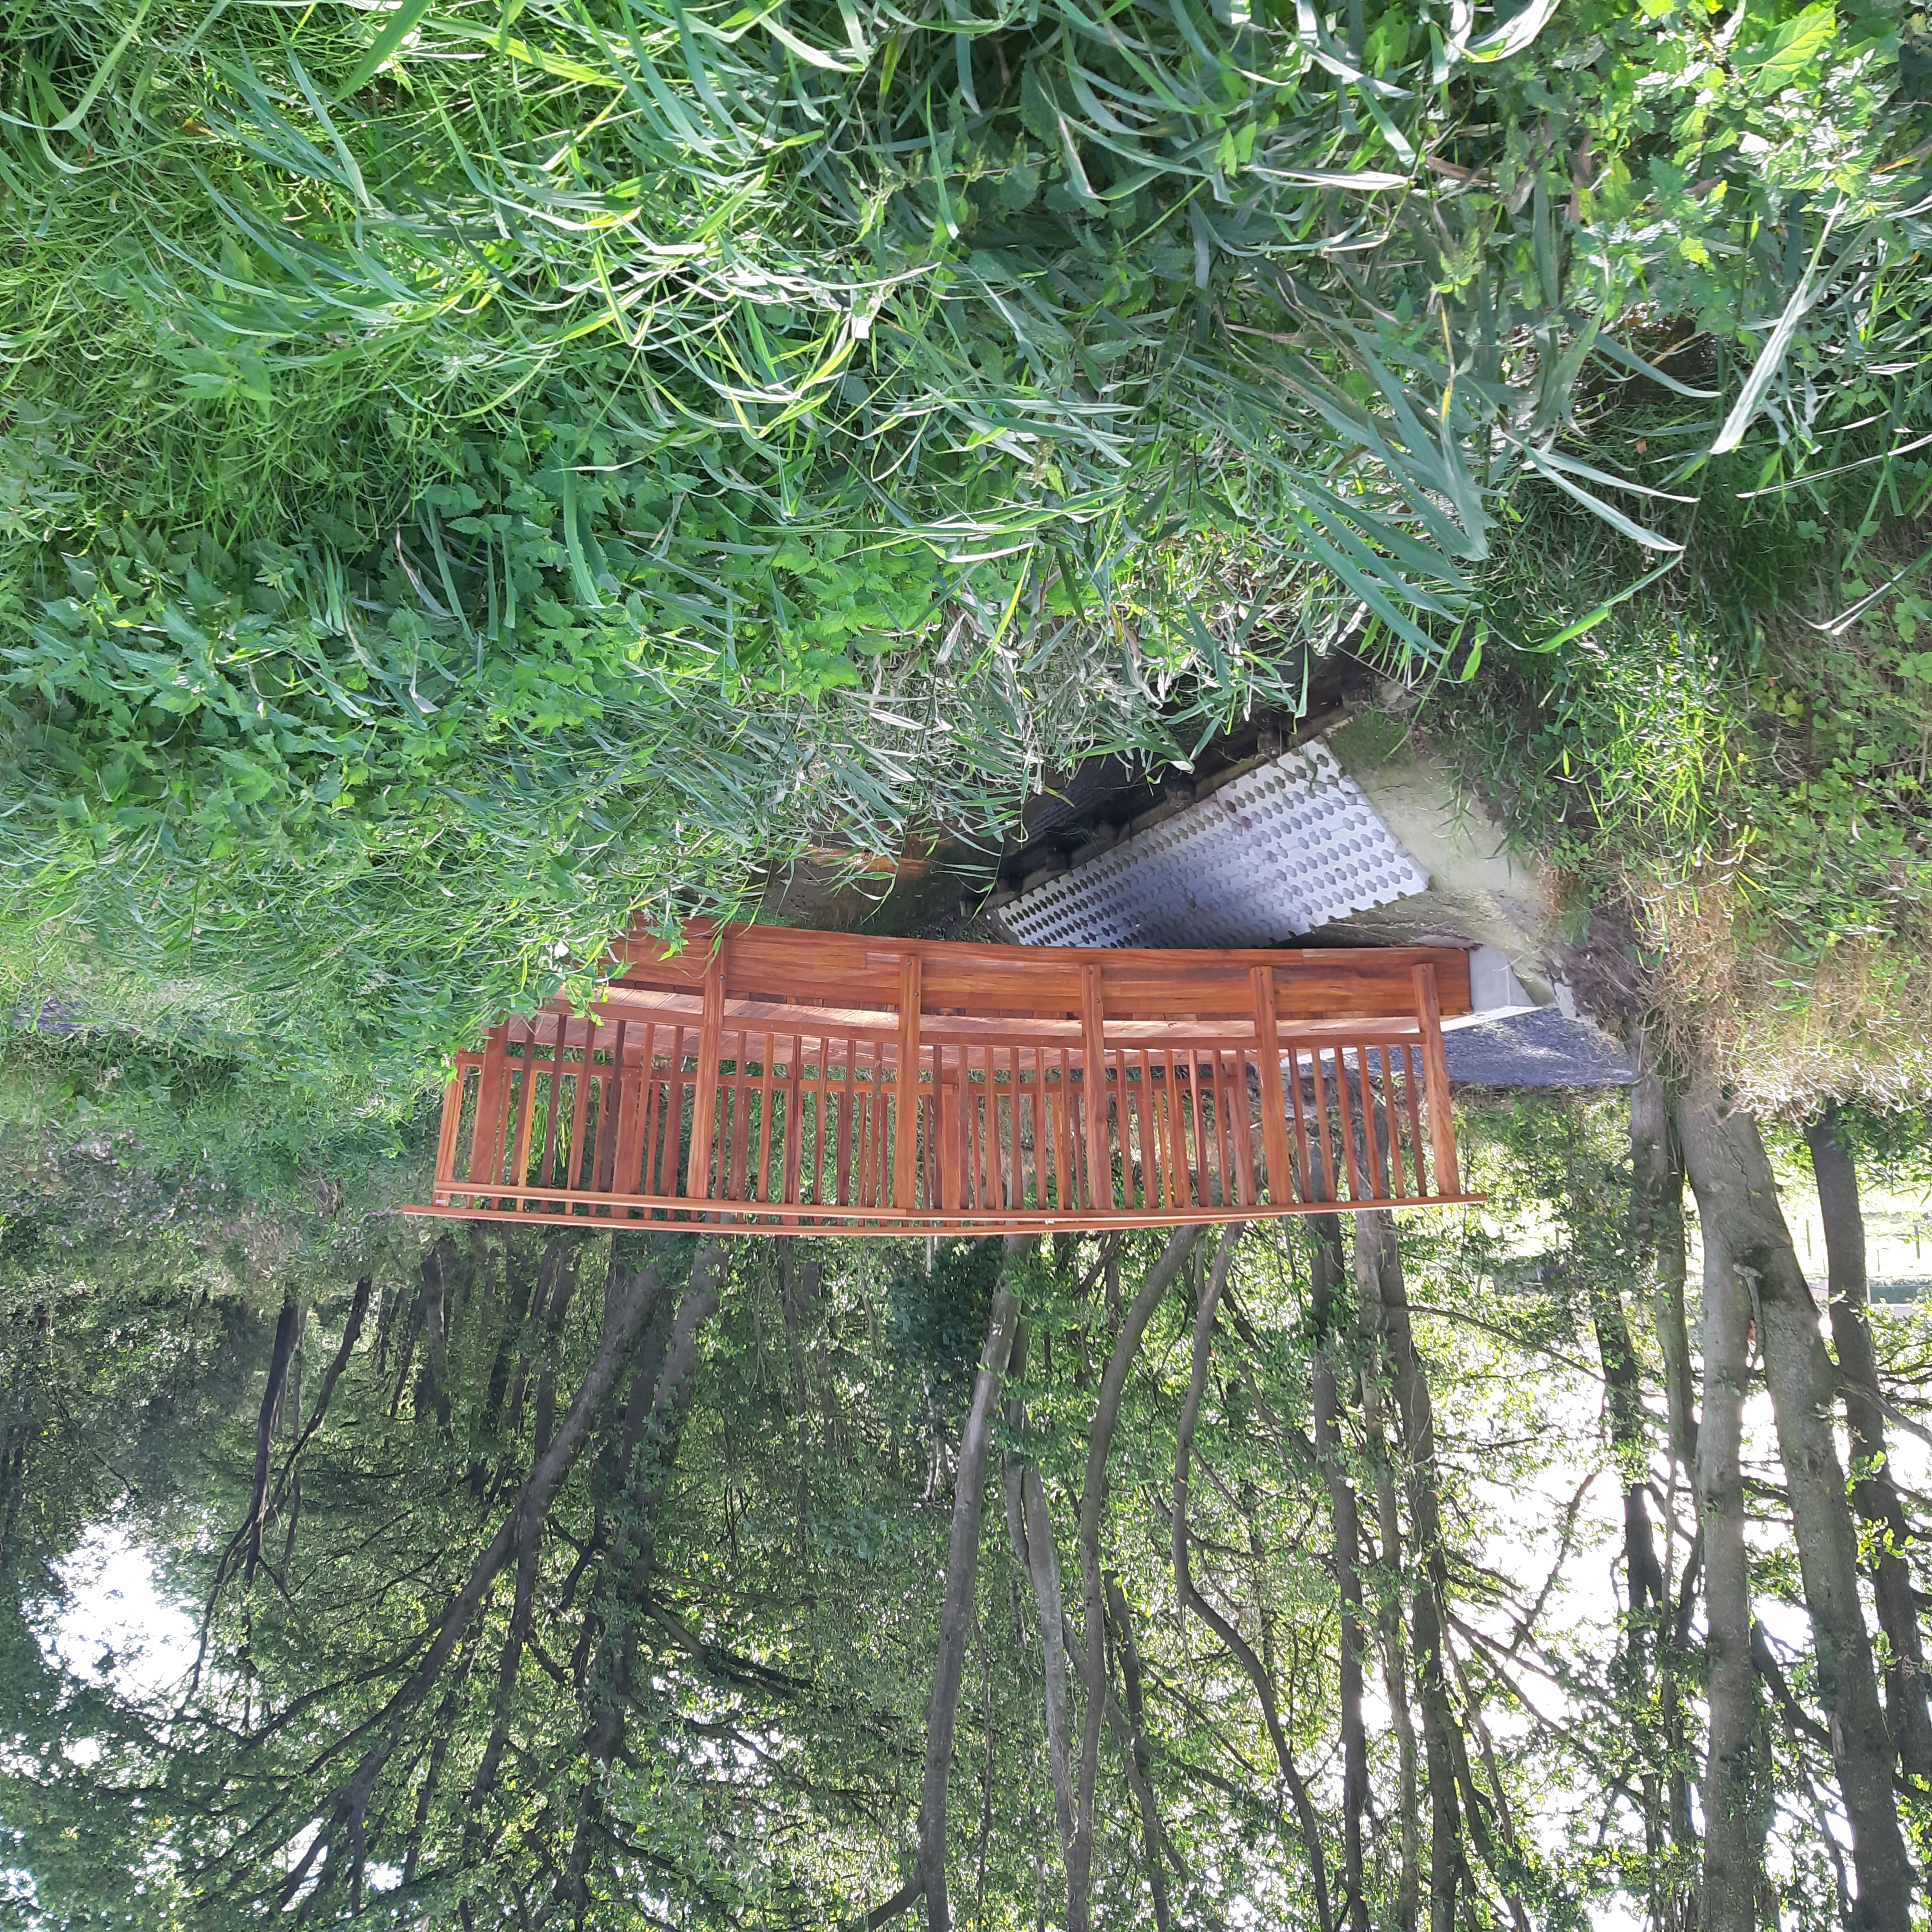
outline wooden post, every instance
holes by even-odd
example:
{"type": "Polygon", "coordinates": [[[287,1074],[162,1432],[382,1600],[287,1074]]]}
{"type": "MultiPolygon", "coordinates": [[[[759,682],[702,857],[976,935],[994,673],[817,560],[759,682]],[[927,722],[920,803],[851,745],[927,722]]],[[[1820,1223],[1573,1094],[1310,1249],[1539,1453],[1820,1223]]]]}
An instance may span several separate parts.
{"type": "Polygon", "coordinates": [[[1082,967],[1082,986],[1087,1184],[1089,1208],[1106,1213],[1114,1210],[1114,1195],[1106,1110],[1107,1067],[1100,967],[1090,963],[1082,967]]]}
{"type": "Polygon", "coordinates": [[[922,965],[919,954],[909,952],[902,961],[899,1001],[899,1024],[891,1205],[908,1211],[916,1205],[916,1154],[920,1111],[920,1028],[922,993],[922,965]]]}
{"type": "Polygon", "coordinates": [[[1456,1196],[1462,1192],[1434,967],[1424,964],[1412,968],[1417,1015],[1420,1024],[1436,1196],[1456,1196]]]}
{"type": "Polygon", "coordinates": [[[709,1198],[711,1143],[714,1131],[725,993],[726,940],[721,934],[716,939],[704,980],[691,1141],[684,1192],[687,1199],[700,1200],[709,1198]]]}
{"type": "Polygon", "coordinates": [[[1281,1078],[1281,1056],[1273,967],[1256,964],[1251,970],[1258,1058],[1264,1153],[1271,1205],[1288,1206],[1294,1198],[1293,1172],[1286,1130],[1286,1112],[1281,1078]]]}

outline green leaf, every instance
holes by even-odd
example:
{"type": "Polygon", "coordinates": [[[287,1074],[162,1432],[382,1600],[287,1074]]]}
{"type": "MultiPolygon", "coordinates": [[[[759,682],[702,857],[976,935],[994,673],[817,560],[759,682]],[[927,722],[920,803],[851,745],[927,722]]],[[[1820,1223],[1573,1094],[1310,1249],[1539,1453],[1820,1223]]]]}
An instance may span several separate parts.
{"type": "Polygon", "coordinates": [[[1546,654],[1556,650],[1592,629],[1615,608],[1636,596],[1676,568],[1681,559],[1675,557],[1602,602],[1589,613],[1539,644],[1521,647],[1533,654],[1546,654]]]}
{"type": "Polygon", "coordinates": [[[1753,93],[1766,98],[1798,82],[1835,34],[1837,22],[1832,0],[1818,0],[1779,27],[1768,40],[1740,56],[1736,63],[1740,70],[1750,76],[1753,93]]]}
{"type": "Polygon", "coordinates": [[[338,91],[339,96],[351,94],[362,88],[401,45],[429,10],[432,0],[404,0],[392,12],[374,41],[338,91]]]}

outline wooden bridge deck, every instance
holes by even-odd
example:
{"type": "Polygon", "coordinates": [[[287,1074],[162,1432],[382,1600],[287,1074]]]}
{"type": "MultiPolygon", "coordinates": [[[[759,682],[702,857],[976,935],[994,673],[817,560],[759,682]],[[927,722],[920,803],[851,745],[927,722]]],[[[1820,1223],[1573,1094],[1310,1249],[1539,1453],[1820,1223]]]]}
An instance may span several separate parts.
{"type": "Polygon", "coordinates": [[[1469,1010],[1467,956],[1447,948],[1331,951],[1091,951],[904,941],[765,926],[692,927],[677,953],[635,937],[605,998],[581,1014],[555,1000],[536,1016],[497,1025],[482,1052],[462,1054],[446,1094],[431,1203],[410,1212],[549,1223],[708,1226],[719,1232],[986,1232],[1160,1226],[1462,1201],[1439,1018],[1469,1010]]]}

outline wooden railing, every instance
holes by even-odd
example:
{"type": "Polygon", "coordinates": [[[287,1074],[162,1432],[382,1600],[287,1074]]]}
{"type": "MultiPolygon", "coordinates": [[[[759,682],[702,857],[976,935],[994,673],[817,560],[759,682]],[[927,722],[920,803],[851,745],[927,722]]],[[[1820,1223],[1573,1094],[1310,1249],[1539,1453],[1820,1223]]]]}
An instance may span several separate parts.
{"type": "Polygon", "coordinates": [[[462,1054],[446,1094],[432,1204],[411,1212],[572,1224],[710,1224],[722,1229],[892,1234],[1157,1226],[1462,1201],[1439,1018],[1468,1010],[1466,956],[1444,948],[1312,952],[1100,952],[898,941],[764,926],[692,927],[676,954],[638,938],[604,1000],[581,1014],[562,1005],[497,1026],[482,1052],[462,1054]]]}

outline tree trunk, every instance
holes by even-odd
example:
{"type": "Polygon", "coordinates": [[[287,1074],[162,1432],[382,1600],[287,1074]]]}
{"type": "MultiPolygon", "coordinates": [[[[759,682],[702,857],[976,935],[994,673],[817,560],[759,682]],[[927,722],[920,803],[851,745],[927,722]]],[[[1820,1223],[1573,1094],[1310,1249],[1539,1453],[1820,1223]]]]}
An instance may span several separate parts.
{"type": "MultiPolygon", "coordinates": [[[[928,1932],[950,1932],[951,1920],[946,1872],[947,1792],[968,1637],[973,1614],[987,1467],[994,1417],[1019,1324],[1019,1301],[1003,1275],[994,1292],[988,1328],[957,1459],[952,1517],[932,1690],[928,1707],[926,1743],[914,1874],[902,1891],[866,1916],[868,1928],[882,1925],[923,1898],[928,1932]]],[[[1030,1237],[1008,1236],[1004,1250],[1010,1262],[1027,1251],[1030,1237]]]]}
{"type": "Polygon", "coordinates": [[[1701,1075],[1679,1104],[1680,1132],[1707,1239],[1714,1232],[1740,1292],[1754,1301],[1814,1645],[1819,1698],[1829,1715],[1834,1760],[1851,1830],[1858,1889],[1856,1922],[1863,1928],[1905,1928],[1912,1892],[1892,1785],[1893,1748],[1880,1704],[1870,1646],[1863,1623],[1857,1588],[1857,1540],[1828,1415],[1835,1379],[1819,1331],[1818,1314],[1778,1205],[1774,1179],[1754,1117],[1724,1103],[1715,1080],[1701,1075]]]}
{"type": "Polygon", "coordinates": [[[419,1706],[437,1682],[518,1544],[524,1525],[541,1526],[566,1478],[575,1466],[634,1346],[652,1301],[649,1275],[642,1274],[608,1298],[596,1356],[491,1542],[472,1564],[470,1576],[426,1633],[424,1648],[409,1676],[374,1717],[358,1726],[352,1737],[374,1733],[346,1784],[337,1792],[330,1820],[311,1845],[311,1852],[346,1831],[354,1848],[354,1882],[359,1882],[362,1861],[362,1833],[375,1784],[394,1750],[402,1720],[419,1706]]]}
{"type": "Polygon", "coordinates": [[[1593,1322],[1606,1391],[1612,1444],[1623,1490],[1627,1591],[1630,1657],[1634,1662],[1640,1658],[1642,1633],[1662,1602],[1664,1586],[1648,1514],[1649,1451],[1642,1402],[1640,1370],[1622,1304],[1612,1282],[1594,1281],[1590,1294],[1593,1322]]]}
{"type": "Polygon", "coordinates": [[[413,1399],[413,1413],[418,1421],[433,1414],[440,1429],[446,1435],[450,1427],[451,1406],[446,1387],[446,1322],[456,1256],[454,1240],[445,1236],[424,1256],[421,1268],[422,1288],[420,1303],[422,1351],[413,1399]]]}
{"type": "Polygon", "coordinates": [[[491,1457],[496,1448],[513,1364],[524,1338],[524,1324],[529,1316],[535,1276],[528,1255],[512,1238],[506,1238],[503,1250],[508,1305],[496,1342],[474,1453],[467,1474],[471,1495],[480,1501],[487,1489],[491,1457]]]}
{"type": "Polygon", "coordinates": [[[1338,1294],[1346,1274],[1340,1216],[1312,1216],[1308,1224],[1315,1245],[1311,1264],[1310,1304],[1315,1339],[1312,1363],[1313,1427],[1316,1450],[1330,1495],[1340,1618],[1338,1690],[1342,1762],[1343,1847],[1347,1922],[1352,1932],[1368,1932],[1368,1906],[1364,1878],[1364,1820],[1369,1790],[1366,1735],[1362,1703],[1365,1636],[1360,1564],[1360,1520],[1357,1497],[1344,1463],[1338,1356],[1346,1354],[1338,1331],[1338,1294]]]}
{"type": "Polygon", "coordinates": [[[1110,1575],[1105,1579],[1108,1618],[1115,1631],[1126,1694],[1126,1709],[1130,1726],[1130,1781],[1142,1818],[1144,1850],[1157,1932],[1171,1932],[1172,1913],[1162,1844],[1162,1831],[1150,1780],[1151,1756],[1145,1732],[1142,1670],[1130,1608],[1117,1579],[1110,1575]]]}
{"type": "Polygon", "coordinates": [[[780,1280],[782,1308],[793,1388],[799,1464],[796,1506],[801,1555],[807,1546],[806,1527],[810,1508],[811,1421],[809,1390],[804,1343],[804,1324],[817,1299],[822,1274],[821,1264],[815,1258],[796,1259],[794,1248],[796,1237],[780,1235],[773,1240],[780,1280]]]}
{"type": "MultiPolygon", "coordinates": [[[[656,1523],[697,1384],[701,1333],[718,1309],[724,1254],[716,1242],[697,1250],[659,1367],[640,1364],[650,1386],[634,1388],[625,1427],[628,1508],[610,1558],[602,1635],[592,1672],[583,1750],[590,1772],[580,1805],[578,1826],[559,1888],[580,1928],[591,1903],[587,1880],[590,1856],[603,1821],[603,1791],[622,1745],[634,1688],[640,1623],[655,1567],[656,1523]]],[[[652,1310],[663,1305],[654,1270],[646,1269],[652,1310]]],[[[652,1322],[649,1312],[638,1328],[640,1338],[652,1322]]]]}
{"type": "Polygon", "coordinates": [[[1720,1233],[1708,1220],[1704,1226],[1703,1405],[1699,1434],[1696,1491],[1702,1544],[1707,1628],[1706,1699],[1709,1712],[1704,1785],[1705,1845],[1701,1906],[1702,1932],[1754,1932],[1768,1780],[1761,1756],[1756,1696],[1750,1654],[1750,1598],[1740,1457],[1742,1414],[1748,1381],[1749,1294],[1725,1260],[1720,1233]]]}
{"type": "MultiPolygon", "coordinates": [[[[1640,1072],[1630,1096],[1631,1166],[1630,1244],[1638,1269],[1652,1277],[1652,1322],[1662,1359],[1673,1497],[1678,1472],[1695,1493],[1698,1428],[1685,1306],[1686,1254],[1682,1159],[1661,1077],[1648,1039],[1640,1029],[1633,1040],[1633,1056],[1640,1072]]],[[[1694,1882],[1689,1876],[1702,1852],[1691,1808],[1682,1688],[1690,1678],[1682,1616],[1659,1614],[1657,1653],[1659,1724],[1666,1761],[1666,1809],[1672,1852],[1660,1917],[1666,1932],[1674,1932],[1694,1920],[1694,1882]]],[[[1691,1565],[1688,1559],[1684,1582],[1689,1583],[1691,1565]]]]}
{"type": "Polygon", "coordinates": [[[1633,1174],[1631,1241],[1640,1265],[1654,1268],[1654,1324],[1662,1358],[1672,1450],[1678,1466],[1688,1473],[1695,1468],[1697,1430],[1694,1375],[1684,1300],[1687,1266],[1682,1198],[1684,1181],[1682,1161],[1660,1073],[1646,1064],[1646,1050],[1640,1038],[1636,1056],[1642,1072],[1631,1092],[1630,1123],[1633,1174]]]}
{"type": "MultiPolygon", "coordinates": [[[[1172,1233],[1122,1321],[1102,1378],[1089,1434],[1078,1532],[1088,1655],[1084,1677],[1088,1686],[1103,1685],[1106,1681],[1104,1594],[1099,1539],[1106,1499],[1108,1458],[1126,1381],[1151,1316],[1194,1249],[1198,1230],[1182,1227],[1172,1233]]],[[[1103,1700],[1090,1694],[1084,1714],[1076,1802],[1075,1832],[1068,1865],[1070,1910],[1090,1915],[1088,1897],[1103,1700]]],[[[1119,1309],[1118,1246],[1109,1244],[1106,1258],[1110,1310],[1119,1309]]],[[[1222,1235],[1224,1250],[1240,1238],[1237,1227],[1222,1235]]]]}
{"type": "MultiPolygon", "coordinates": [[[[1070,1872],[1075,1815],[1071,1743],[1072,1712],[1059,1558],[1039,1468],[1032,1460],[1010,1455],[1004,1460],[1003,1478],[1009,1534],[1015,1559],[1028,1579],[1034,1598],[1042,1651],[1045,1722],[1056,1822],[1062,1856],[1070,1872]]],[[[1023,1374],[1028,1343],[1028,1324],[1022,1322],[1010,1354],[1009,1373],[1014,1379],[1023,1374]]],[[[1016,1395],[1006,1405],[1006,1424],[1010,1436],[1024,1436],[1024,1405],[1016,1395]]],[[[1085,1900],[1069,1900],[1069,1932],[1086,1932],[1085,1900]]]]}
{"type": "MultiPolygon", "coordinates": [[[[1365,1444],[1375,1474],[1376,1533],[1380,1548],[1376,1568],[1378,1601],[1376,1618],[1384,1686],[1398,1746],[1397,1836],[1399,1863],[1394,1918],[1399,1932],[1415,1932],[1420,1910],[1420,1840],[1418,1744],[1408,1690],[1408,1670],[1400,1595],[1402,1546],[1397,1496],[1383,1416],[1383,1393],[1378,1375],[1370,1371],[1360,1376],[1365,1444]]],[[[1371,1338],[1380,1325],[1371,1286],[1362,1288],[1361,1325],[1371,1338]]]]}
{"type": "Polygon", "coordinates": [[[1331,1924],[1325,1853],[1317,1816],[1280,1723],[1274,1683],[1260,1659],[1234,1625],[1196,1588],[1191,1576],[1187,1503],[1193,1439],[1206,1388],[1217,1307],[1234,1256],[1237,1240],[1226,1239],[1202,1288],[1192,1340],[1191,1379],[1177,1430],[1172,1528],[1172,1553],[1178,1599],[1184,1611],[1191,1610],[1205,1623],[1239,1664],[1254,1686],[1278,1765],[1300,1827],[1315,1894],[1316,1922],[1321,1932],[1329,1932],[1331,1924]]]}
{"type": "Polygon", "coordinates": [[[279,1314],[273,1341],[267,1381],[258,1418],[253,1486],[245,1523],[247,1529],[244,1581],[251,1583],[260,1560],[266,1511],[274,1428],[284,1396],[290,1366],[303,1322],[303,1309],[293,1290],[287,1292],[279,1314]]]}
{"type": "Polygon", "coordinates": [[[1436,1484],[1432,1402],[1413,1345],[1392,1217],[1384,1210],[1355,1214],[1356,1262],[1364,1305],[1374,1309],[1405,1440],[1412,1535],[1423,1566],[1412,1598],[1410,1620],[1422,1714],[1422,1740],[1431,1814],[1429,1884],[1430,1932],[1454,1932],[1457,1898],[1465,1870],[1452,1736],[1454,1728],[1444,1675],[1438,1574],[1444,1566],[1436,1484]]]}
{"type": "Polygon", "coordinates": [[[1910,1534],[1902,1502],[1888,1468],[1885,1421],[1879,1394],[1877,1365],[1868,1322],[1865,1238],[1856,1166],[1838,1136],[1838,1111],[1833,1107],[1806,1130],[1819,1197],[1828,1265],[1828,1306],[1852,1464],[1852,1498],[1879,1552],[1873,1573],[1878,1618],[1888,1648],[1884,1675],[1888,1720],[1903,1772],[1920,1784],[1932,1784],[1932,1720],[1928,1718],[1924,1657],[1907,1550],[1910,1534]]]}

